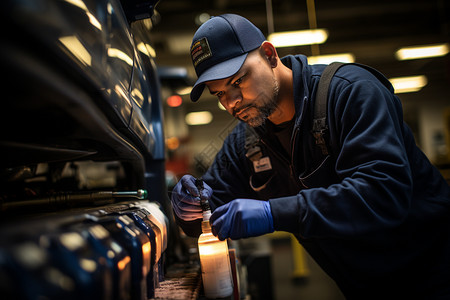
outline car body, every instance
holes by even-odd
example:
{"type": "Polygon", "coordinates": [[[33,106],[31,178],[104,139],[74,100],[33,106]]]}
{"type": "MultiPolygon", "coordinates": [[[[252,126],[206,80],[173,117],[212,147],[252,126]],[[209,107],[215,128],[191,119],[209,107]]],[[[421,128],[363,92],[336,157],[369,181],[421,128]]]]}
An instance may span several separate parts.
{"type": "MultiPolygon", "coordinates": [[[[140,212],[142,220],[136,217],[135,223],[142,225],[146,214],[164,215],[168,217],[143,230],[127,221],[128,231],[141,232],[142,245],[134,241],[134,247],[144,255],[149,255],[149,242],[153,236],[152,249],[158,248],[161,258],[165,249],[173,249],[171,241],[167,242],[167,231],[162,231],[171,216],[165,180],[165,150],[160,83],[153,50],[149,36],[155,7],[158,1],[134,0],[129,1],[109,0],[5,0],[0,3],[1,28],[0,63],[3,77],[1,81],[2,97],[0,104],[0,215],[0,277],[4,283],[0,285],[0,291],[5,297],[33,299],[37,294],[57,299],[65,295],[61,286],[57,287],[43,275],[49,269],[61,271],[80,290],[72,295],[83,295],[90,285],[83,281],[87,273],[92,275],[91,280],[102,282],[104,298],[120,298],[110,287],[112,267],[107,265],[100,281],[89,270],[96,266],[79,264],[82,255],[63,242],[66,237],[82,236],[85,240],[83,246],[92,256],[108,260],[107,253],[115,253],[123,258],[117,264],[131,258],[130,265],[136,265],[134,259],[111,241],[99,248],[102,238],[88,238],[91,228],[105,227],[97,215],[107,212],[111,225],[123,219],[125,213],[140,212]],[[46,264],[40,265],[42,275],[33,275],[34,269],[14,258],[18,248],[53,258],[46,264]],[[136,204],[116,204],[121,200],[131,203],[136,198],[156,204],[147,210],[136,204]],[[15,293],[10,286],[18,287],[30,284],[31,292],[15,293]],[[55,258],[67,257],[67,264],[74,263],[73,269],[55,258]],[[11,277],[10,272],[23,275],[23,280],[11,277]],[[159,239],[149,233],[153,230],[159,232],[159,239]],[[148,191],[147,196],[141,193],[141,189],[148,191]],[[80,228],[80,233],[76,233],[72,228],[80,228]],[[55,214],[61,217],[55,221],[55,214]],[[13,279],[14,285],[7,284],[13,279]]],[[[162,258],[157,269],[162,272],[162,258]]],[[[162,274],[152,274],[156,278],[163,278],[162,274]]],[[[134,294],[146,294],[141,291],[134,294]]]]}
{"type": "MultiPolygon", "coordinates": [[[[53,165],[76,161],[118,161],[128,169],[126,182],[122,188],[134,189],[145,187],[154,175],[148,174],[160,169],[159,163],[164,161],[164,137],[162,127],[162,113],[158,76],[148,36],[152,20],[146,19],[131,23],[118,0],[75,0],[57,1],[43,0],[23,1],[2,1],[2,29],[1,63],[5,78],[2,82],[1,135],[0,147],[3,154],[0,159],[3,181],[11,182],[22,176],[30,176],[36,166],[43,163],[53,165]]],[[[141,0],[148,13],[140,16],[151,16],[155,3],[141,0]]]]}

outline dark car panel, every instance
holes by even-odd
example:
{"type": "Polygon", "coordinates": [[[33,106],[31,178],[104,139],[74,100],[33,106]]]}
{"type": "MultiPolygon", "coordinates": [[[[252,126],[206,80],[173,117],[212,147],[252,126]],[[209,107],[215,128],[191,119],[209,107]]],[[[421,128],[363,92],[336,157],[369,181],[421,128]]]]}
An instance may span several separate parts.
{"type": "MultiPolygon", "coordinates": [[[[70,69],[68,76],[78,77],[82,75],[83,85],[88,84],[97,94],[93,99],[101,108],[106,110],[107,117],[116,129],[128,129],[139,140],[138,144],[151,154],[154,146],[154,134],[151,128],[151,98],[147,85],[149,81],[147,77],[156,75],[148,73],[136,48],[131,31],[119,2],[115,1],[88,1],[71,0],[67,1],[2,1],[2,11],[14,13],[4,17],[3,22],[8,20],[18,28],[19,35],[15,33],[8,35],[14,42],[18,42],[20,48],[27,46],[35,54],[59,61],[56,68],[60,67],[64,68],[63,73],[70,69]],[[133,109],[137,110],[133,115],[133,109]]],[[[4,57],[9,57],[11,53],[4,53],[4,57]]]]}
{"type": "MultiPolygon", "coordinates": [[[[152,247],[160,249],[161,260],[155,262],[150,276],[163,280],[164,264],[174,252],[174,238],[176,234],[165,181],[165,150],[160,83],[148,31],[153,27],[151,17],[157,1],[131,0],[6,0],[0,2],[0,64],[3,75],[0,86],[3,93],[0,102],[0,242],[0,293],[11,299],[20,294],[25,299],[34,299],[33,290],[40,295],[55,299],[89,294],[89,286],[100,286],[99,298],[127,298],[129,293],[105,283],[117,267],[109,267],[90,278],[88,283],[80,281],[86,270],[77,257],[104,257],[121,238],[120,233],[111,241],[98,248],[95,239],[89,240],[86,232],[84,244],[85,254],[58,245],[61,237],[76,236],[66,224],[55,222],[54,216],[60,215],[75,228],[97,228],[101,220],[86,216],[87,210],[96,214],[112,213],[111,218],[139,211],[143,216],[133,221],[142,223],[149,215],[165,215],[166,221],[149,229],[148,238],[152,237],[150,230],[158,231],[161,236],[157,239],[153,236],[152,247]],[[44,280],[20,261],[15,261],[14,250],[20,248],[35,249],[36,253],[52,253],[53,257],[67,257],[67,265],[60,260],[41,263],[39,272],[53,268],[73,282],[70,292],[52,286],[53,282],[44,280]],[[33,286],[27,292],[14,294],[16,290],[29,283],[33,286]],[[40,237],[56,237],[51,247],[40,237]],[[167,221],[168,227],[163,236],[160,226],[167,221]],[[143,204],[136,205],[136,190],[143,204]],[[35,233],[28,231],[27,224],[36,228],[35,233]],[[15,286],[6,284],[14,279],[15,286]],[[150,202],[158,206],[146,206],[150,202]]],[[[159,282],[135,276],[123,276],[128,280],[140,279],[132,295],[145,295],[145,284],[151,292],[159,282]]],[[[140,270],[140,255],[130,255],[132,270],[140,270]]],[[[141,250],[136,242],[128,251],[141,250]]],[[[131,223],[128,227],[137,232],[141,230],[131,223]]]]}

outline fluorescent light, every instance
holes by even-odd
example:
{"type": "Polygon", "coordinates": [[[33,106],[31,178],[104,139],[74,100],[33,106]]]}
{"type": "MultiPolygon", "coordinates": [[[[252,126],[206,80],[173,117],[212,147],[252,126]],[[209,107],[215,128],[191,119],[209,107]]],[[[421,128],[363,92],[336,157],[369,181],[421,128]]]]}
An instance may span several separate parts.
{"type": "Polygon", "coordinates": [[[199,26],[201,25],[210,19],[212,17],[207,13],[202,13],[198,15],[195,18],[195,23],[199,26]]]}
{"type": "Polygon", "coordinates": [[[294,31],[285,32],[273,33],[268,36],[268,40],[276,47],[284,47],[304,45],[319,44],[323,43],[327,40],[328,36],[328,31],[324,29],[316,29],[312,30],[308,30],[294,31]]]}
{"type": "Polygon", "coordinates": [[[400,93],[415,92],[416,92],[420,90],[425,86],[427,85],[427,77],[423,75],[419,75],[421,76],[400,77],[394,78],[389,79],[393,86],[396,94],[400,93]]]}
{"type": "Polygon", "coordinates": [[[185,118],[186,123],[189,125],[203,125],[211,123],[211,122],[213,118],[212,114],[208,111],[201,111],[197,112],[192,112],[187,114],[185,118]]]}
{"type": "Polygon", "coordinates": [[[309,56],[308,59],[309,64],[329,64],[333,62],[353,63],[355,61],[355,57],[354,54],[350,53],[342,53],[340,54],[323,55],[317,56],[309,56]]]}
{"type": "Polygon", "coordinates": [[[188,95],[190,94],[192,90],[192,86],[186,86],[188,87],[183,87],[176,90],[176,93],[180,95],[188,95]]]}
{"type": "Polygon", "coordinates": [[[402,48],[396,51],[396,59],[400,60],[420,59],[424,58],[444,56],[449,53],[449,43],[441,44],[423,46],[407,47],[402,48]]]}

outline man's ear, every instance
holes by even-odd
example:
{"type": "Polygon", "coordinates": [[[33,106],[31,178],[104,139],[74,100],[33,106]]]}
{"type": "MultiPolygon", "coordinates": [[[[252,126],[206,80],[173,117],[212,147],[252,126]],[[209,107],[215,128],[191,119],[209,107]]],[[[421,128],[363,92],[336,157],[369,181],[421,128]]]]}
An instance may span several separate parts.
{"type": "Polygon", "coordinates": [[[261,48],[262,53],[261,53],[268,61],[272,68],[276,67],[278,63],[278,55],[275,48],[272,43],[271,43],[268,41],[264,41],[261,45],[260,50],[261,48]]]}

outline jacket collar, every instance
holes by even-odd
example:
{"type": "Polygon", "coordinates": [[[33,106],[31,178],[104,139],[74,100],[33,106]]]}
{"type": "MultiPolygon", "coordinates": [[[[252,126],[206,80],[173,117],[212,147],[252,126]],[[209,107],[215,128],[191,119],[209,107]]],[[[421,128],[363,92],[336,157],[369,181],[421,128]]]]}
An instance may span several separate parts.
{"type": "MultiPolygon", "coordinates": [[[[305,117],[305,110],[307,109],[307,105],[309,101],[309,97],[310,93],[309,89],[310,77],[311,73],[310,66],[308,65],[306,56],[302,55],[289,55],[281,58],[282,63],[291,69],[293,73],[293,93],[295,105],[295,117],[296,119],[294,127],[299,127],[305,117]]],[[[259,127],[255,128],[256,132],[261,136],[264,136],[268,132],[264,125],[259,127]]]]}
{"type": "Polygon", "coordinates": [[[282,63],[291,69],[293,73],[293,93],[295,105],[295,113],[296,119],[295,126],[298,127],[301,123],[304,118],[307,107],[307,103],[309,102],[310,91],[309,90],[309,84],[311,72],[309,65],[308,65],[306,56],[302,55],[289,55],[281,59],[282,63]]]}

